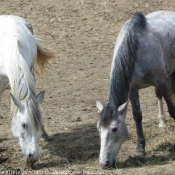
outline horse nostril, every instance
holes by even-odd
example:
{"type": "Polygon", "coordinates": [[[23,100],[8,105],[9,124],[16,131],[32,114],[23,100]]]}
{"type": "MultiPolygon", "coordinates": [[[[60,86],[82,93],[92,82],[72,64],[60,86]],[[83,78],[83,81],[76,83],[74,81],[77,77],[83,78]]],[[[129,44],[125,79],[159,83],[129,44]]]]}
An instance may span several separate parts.
{"type": "Polygon", "coordinates": [[[31,154],[29,154],[28,157],[30,158],[34,155],[31,154]]]}
{"type": "Polygon", "coordinates": [[[106,161],[106,162],[105,166],[109,166],[109,161],[106,161]]]}

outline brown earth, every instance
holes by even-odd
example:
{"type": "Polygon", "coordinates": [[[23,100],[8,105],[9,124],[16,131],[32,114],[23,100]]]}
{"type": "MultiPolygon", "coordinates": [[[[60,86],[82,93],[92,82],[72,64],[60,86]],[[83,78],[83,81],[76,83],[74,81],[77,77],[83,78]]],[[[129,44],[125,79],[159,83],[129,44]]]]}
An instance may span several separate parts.
{"type": "MultiPolygon", "coordinates": [[[[132,117],[130,105],[127,116],[127,122],[129,133],[128,139],[123,145],[118,157],[118,169],[106,170],[101,169],[98,164],[98,158],[100,146],[98,133],[96,129],[96,123],[98,119],[97,110],[95,106],[95,100],[98,99],[106,103],[108,98],[109,74],[115,40],[122,25],[128,19],[137,11],[141,11],[145,14],[155,11],[164,9],[169,10],[175,10],[175,4],[173,0],[152,0],[139,1],[133,0],[86,0],[54,0],[50,1],[46,0],[7,0],[0,0],[0,13],[17,15],[23,17],[33,25],[34,32],[45,40],[46,45],[54,50],[56,57],[47,67],[45,75],[41,78],[37,77],[37,91],[45,90],[46,92],[44,103],[42,104],[45,123],[45,127],[49,136],[49,141],[40,140],[40,159],[35,165],[33,170],[25,166],[20,148],[11,133],[10,96],[8,90],[4,94],[1,107],[0,130],[0,175],[6,170],[17,171],[21,170],[32,174],[106,174],[128,175],[133,174],[141,175],[174,174],[175,170],[175,124],[166,111],[167,119],[167,127],[164,129],[158,129],[158,119],[157,100],[154,93],[154,88],[148,88],[140,91],[140,100],[144,118],[143,123],[147,145],[146,146],[147,155],[145,157],[135,154],[134,149],[136,139],[135,126],[132,117]]],[[[164,109],[167,111],[166,104],[164,109]]]]}

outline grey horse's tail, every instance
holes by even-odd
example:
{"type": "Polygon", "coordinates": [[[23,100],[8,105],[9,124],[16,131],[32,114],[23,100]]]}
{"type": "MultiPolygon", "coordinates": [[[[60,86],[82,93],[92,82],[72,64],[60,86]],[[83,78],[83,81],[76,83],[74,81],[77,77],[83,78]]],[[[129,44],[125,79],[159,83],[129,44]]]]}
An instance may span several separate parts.
{"type": "Polygon", "coordinates": [[[170,82],[173,95],[175,101],[175,69],[170,76],[170,82]]]}

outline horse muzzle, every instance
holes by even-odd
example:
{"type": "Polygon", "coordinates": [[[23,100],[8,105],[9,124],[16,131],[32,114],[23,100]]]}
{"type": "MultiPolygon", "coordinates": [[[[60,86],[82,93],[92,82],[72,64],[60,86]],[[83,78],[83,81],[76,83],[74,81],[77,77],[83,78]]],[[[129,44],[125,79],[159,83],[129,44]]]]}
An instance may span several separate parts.
{"type": "Polygon", "coordinates": [[[116,168],[116,159],[114,158],[110,160],[100,161],[99,163],[101,167],[101,168],[105,169],[112,168],[116,168]]]}
{"type": "Polygon", "coordinates": [[[31,167],[29,166],[31,166],[38,161],[39,156],[36,156],[32,154],[29,154],[26,161],[27,166],[31,167]]]}

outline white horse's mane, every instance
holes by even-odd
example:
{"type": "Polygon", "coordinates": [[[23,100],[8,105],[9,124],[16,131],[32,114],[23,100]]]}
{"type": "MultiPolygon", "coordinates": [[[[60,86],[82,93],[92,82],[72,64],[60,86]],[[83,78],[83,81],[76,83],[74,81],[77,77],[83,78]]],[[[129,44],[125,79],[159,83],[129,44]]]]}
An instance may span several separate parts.
{"type": "MultiPolygon", "coordinates": [[[[12,20],[6,24],[4,18],[3,24],[6,25],[7,29],[5,32],[8,38],[7,37],[9,44],[9,48],[8,54],[5,55],[10,57],[10,59],[9,64],[7,68],[8,70],[11,92],[16,98],[24,103],[27,107],[28,112],[29,114],[29,118],[28,122],[35,126],[39,133],[41,133],[42,123],[42,119],[40,106],[38,105],[37,105],[35,88],[35,78],[33,73],[34,69],[34,63],[36,62],[37,56],[37,46],[34,35],[32,35],[31,31],[27,28],[25,20],[19,17],[13,16],[7,16],[8,20],[12,20]]],[[[17,113],[17,107],[12,101],[11,106],[11,111],[14,117],[17,113]]],[[[1,26],[1,21],[0,24],[1,26]]]]}

